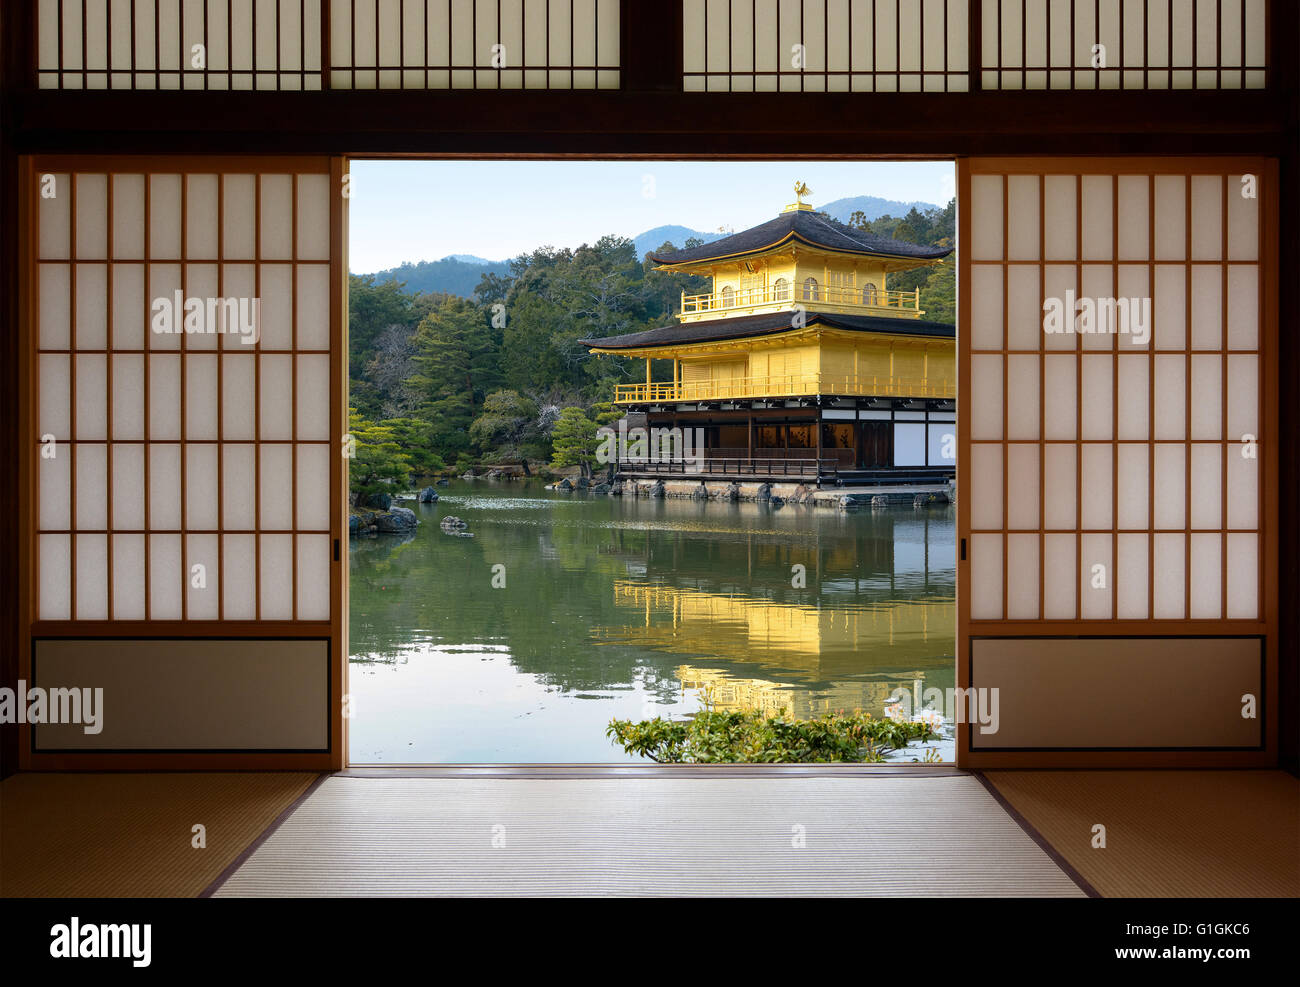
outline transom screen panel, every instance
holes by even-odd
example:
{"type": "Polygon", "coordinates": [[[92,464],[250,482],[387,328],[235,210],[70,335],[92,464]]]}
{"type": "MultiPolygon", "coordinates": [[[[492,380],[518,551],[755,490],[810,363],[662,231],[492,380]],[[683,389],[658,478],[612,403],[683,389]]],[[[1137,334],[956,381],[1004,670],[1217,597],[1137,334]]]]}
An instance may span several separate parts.
{"type": "Polygon", "coordinates": [[[139,165],[34,175],[35,255],[32,290],[34,431],[31,442],[37,527],[33,618],[76,621],[325,620],[331,619],[331,454],[339,454],[331,442],[330,177],[312,164],[277,173],[152,170],[139,165]]]}
{"type": "Polygon", "coordinates": [[[330,0],[330,86],[338,89],[617,89],[620,79],[620,16],[618,0],[330,0]]]}
{"type": "Polygon", "coordinates": [[[322,25],[321,0],[37,0],[37,83],[40,88],[80,89],[321,90],[322,25]]]}
{"type": "Polygon", "coordinates": [[[37,0],[37,85],[42,88],[81,89],[262,90],[379,89],[579,89],[618,88],[620,76],[619,0],[37,0]]]}
{"type": "Polygon", "coordinates": [[[965,91],[969,88],[968,69],[969,0],[683,0],[683,42],[684,88],[688,91],[965,91]]]}
{"type": "Polygon", "coordinates": [[[1267,76],[1267,0],[983,0],[981,36],[981,83],[987,89],[1264,89],[1267,76]]]}
{"type": "Polygon", "coordinates": [[[1274,441],[1265,407],[1266,244],[1260,206],[1266,175],[1172,160],[1158,168],[1094,172],[1086,164],[1035,174],[975,170],[970,176],[968,446],[965,486],[969,515],[969,620],[976,621],[1264,620],[1266,540],[1266,451],[1274,441]]]}

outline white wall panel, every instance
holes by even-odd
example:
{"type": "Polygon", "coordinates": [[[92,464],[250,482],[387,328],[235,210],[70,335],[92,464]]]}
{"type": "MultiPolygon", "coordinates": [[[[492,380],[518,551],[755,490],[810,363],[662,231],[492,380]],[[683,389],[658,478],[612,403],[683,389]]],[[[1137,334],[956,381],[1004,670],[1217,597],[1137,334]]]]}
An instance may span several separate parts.
{"type": "Polygon", "coordinates": [[[984,0],[981,63],[983,87],[989,89],[1227,89],[1262,88],[1265,83],[1267,18],[1264,0],[1099,0],[1077,3],[1073,0],[984,0]]]}
{"type": "Polygon", "coordinates": [[[321,564],[320,538],[330,541],[332,499],[329,258],[330,184],[325,174],[230,174],[208,169],[191,173],[58,173],[63,197],[37,198],[39,259],[36,269],[37,429],[54,438],[35,459],[39,492],[36,612],[45,619],[114,620],[329,619],[330,564],[321,564]],[[295,588],[297,562],[308,557],[317,568],[311,586],[295,588]],[[255,338],[232,313],[259,317],[255,338]],[[237,554],[237,566],[220,563],[226,548],[237,554]],[[298,601],[310,603],[311,619],[295,610],[298,601]],[[314,537],[309,551],[296,543],[303,535],[314,537]],[[278,532],[268,552],[262,532],[278,532]],[[222,587],[226,572],[240,585],[222,587]],[[205,567],[197,585],[193,564],[205,567]]]}

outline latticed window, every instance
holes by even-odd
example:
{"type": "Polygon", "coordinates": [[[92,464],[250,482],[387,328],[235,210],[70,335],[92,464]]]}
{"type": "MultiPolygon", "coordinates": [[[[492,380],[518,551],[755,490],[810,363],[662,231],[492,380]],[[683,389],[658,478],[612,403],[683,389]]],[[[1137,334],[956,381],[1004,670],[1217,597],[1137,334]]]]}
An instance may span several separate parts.
{"type": "Polygon", "coordinates": [[[868,282],[863,286],[862,293],[862,304],[870,306],[878,304],[878,291],[877,286],[873,283],[868,282]]]}
{"type": "Polygon", "coordinates": [[[818,283],[815,278],[809,277],[803,282],[803,292],[802,296],[804,300],[820,300],[820,291],[818,283]]]}
{"type": "Polygon", "coordinates": [[[853,300],[855,273],[851,272],[827,271],[827,300],[836,302],[853,300]]]}
{"type": "Polygon", "coordinates": [[[790,282],[784,278],[777,278],[773,285],[773,298],[777,301],[790,300],[790,282]]]}

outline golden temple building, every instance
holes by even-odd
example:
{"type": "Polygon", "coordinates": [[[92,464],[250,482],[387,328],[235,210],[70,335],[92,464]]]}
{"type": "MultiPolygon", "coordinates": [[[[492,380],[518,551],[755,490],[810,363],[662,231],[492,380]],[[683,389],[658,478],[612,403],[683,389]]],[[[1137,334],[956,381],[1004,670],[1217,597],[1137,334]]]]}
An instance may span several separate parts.
{"type": "Polygon", "coordinates": [[[771,221],[702,246],[649,255],[660,269],[696,274],[712,280],[708,293],[682,296],[677,324],[611,337],[583,340],[592,352],[644,359],[645,382],[616,385],[615,402],[651,429],[694,429],[697,439],[677,446],[696,453],[663,461],[650,452],[643,460],[626,458],[618,465],[621,475],[727,476],[772,480],[810,478],[818,483],[936,481],[954,474],[955,382],[955,326],[924,319],[919,290],[891,290],[888,279],[895,273],[941,264],[952,248],[925,246],[879,236],[838,223],[799,200],[771,221]],[[671,361],[671,380],[654,380],[653,361],[671,361]]]}

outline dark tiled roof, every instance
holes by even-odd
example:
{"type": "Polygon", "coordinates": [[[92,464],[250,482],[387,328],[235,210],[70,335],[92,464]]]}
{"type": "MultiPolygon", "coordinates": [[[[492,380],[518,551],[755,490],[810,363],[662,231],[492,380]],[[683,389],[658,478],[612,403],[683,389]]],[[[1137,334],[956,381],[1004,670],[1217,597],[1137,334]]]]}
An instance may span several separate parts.
{"type": "Polygon", "coordinates": [[[704,245],[663,254],[650,254],[650,259],[661,264],[677,264],[723,258],[755,253],[792,239],[830,250],[863,255],[880,255],[921,259],[937,259],[952,253],[952,248],[923,246],[859,231],[833,220],[829,220],[811,211],[800,210],[785,213],[763,224],[704,245]]]}
{"type": "MultiPolygon", "coordinates": [[[[793,313],[786,311],[673,325],[610,337],[579,340],[582,344],[592,348],[621,349],[716,341],[767,335],[792,330],[793,313]]],[[[942,338],[955,338],[955,326],[949,324],[918,320],[855,315],[829,314],[808,312],[806,326],[818,325],[850,331],[876,332],[942,338]]]]}

